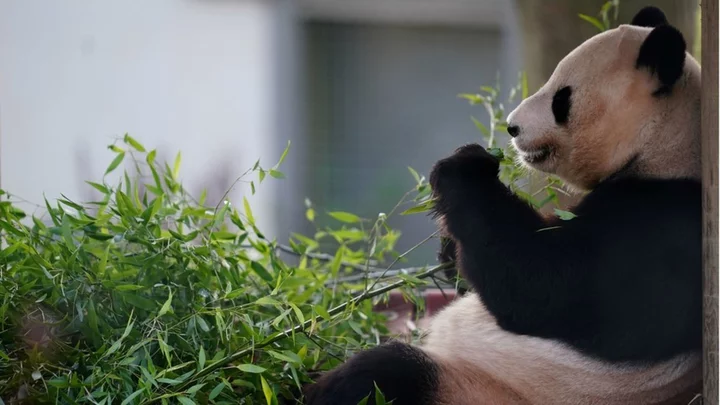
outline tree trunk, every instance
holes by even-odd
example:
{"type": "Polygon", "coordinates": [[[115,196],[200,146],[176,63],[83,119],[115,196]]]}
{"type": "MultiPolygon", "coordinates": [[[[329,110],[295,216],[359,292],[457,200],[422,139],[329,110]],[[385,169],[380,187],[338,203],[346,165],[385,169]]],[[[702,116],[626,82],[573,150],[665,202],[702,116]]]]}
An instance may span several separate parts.
{"type": "MultiPolygon", "coordinates": [[[[561,59],[585,40],[600,31],[594,26],[578,17],[578,13],[596,17],[605,0],[516,0],[522,33],[523,47],[523,57],[530,91],[534,92],[548,79],[561,59]]],[[[671,23],[681,31],[686,38],[688,49],[692,50],[696,34],[697,13],[699,9],[699,0],[693,0],[621,0],[618,18],[614,25],[629,23],[637,11],[649,4],[659,7],[664,11],[671,23]]]]}

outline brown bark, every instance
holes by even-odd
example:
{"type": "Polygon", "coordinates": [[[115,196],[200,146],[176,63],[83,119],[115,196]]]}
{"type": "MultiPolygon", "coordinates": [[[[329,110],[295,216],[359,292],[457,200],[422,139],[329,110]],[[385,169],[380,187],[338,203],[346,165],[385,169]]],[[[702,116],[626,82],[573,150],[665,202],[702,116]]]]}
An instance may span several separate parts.
{"type": "Polygon", "coordinates": [[[702,78],[703,88],[701,98],[702,103],[701,124],[703,141],[702,146],[703,180],[703,296],[704,300],[703,351],[704,378],[703,405],[718,405],[719,388],[718,353],[719,348],[718,339],[718,189],[718,111],[719,107],[718,94],[718,0],[703,0],[702,25],[702,78]]]}
{"type": "MultiPolygon", "coordinates": [[[[528,85],[531,92],[537,90],[550,76],[558,62],[573,49],[600,30],[578,17],[578,13],[596,17],[605,0],[517,0],[518,13],[522,34],[524,63],[528,78],[528,85]]],[[[699,0],[621,0],[616,24],[629,23],[637,11],[647,5],[653,5],[662,9],[672,24],[682,31],[691,50],[694,42],[696,18],[699,7],[699,0]]]]}

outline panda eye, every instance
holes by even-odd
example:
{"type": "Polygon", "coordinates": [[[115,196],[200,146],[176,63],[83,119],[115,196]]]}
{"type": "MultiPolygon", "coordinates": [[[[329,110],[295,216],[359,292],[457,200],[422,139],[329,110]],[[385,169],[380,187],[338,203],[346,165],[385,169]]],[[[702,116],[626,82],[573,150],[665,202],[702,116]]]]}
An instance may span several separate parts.
{"type": "Polygon", "coordinates": [[[557,91],[553,97],[552,104],[552,110],[555,120],[558,125],[562,125],[567,124],[571,105],[571,101],[570,99],[572,91],[571,86],[565,86],[557,91]]]}

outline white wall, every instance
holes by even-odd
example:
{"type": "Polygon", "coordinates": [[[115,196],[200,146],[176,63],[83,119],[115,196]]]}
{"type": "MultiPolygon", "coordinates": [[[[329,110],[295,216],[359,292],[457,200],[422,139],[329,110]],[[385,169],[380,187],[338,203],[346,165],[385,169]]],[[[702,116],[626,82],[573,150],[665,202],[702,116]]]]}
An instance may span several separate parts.
{"type": "MultiPolygon", "coordinates": [[[[84,180],[99,180],[113,155],[106,147],[115,137],[127,132],[171,160],[180,149],[183,155],[182,177],[194,191],[218,181],[225,187],[260,157],[267,166],[274,164],[280,155],[273,145],[274,91],[272,35],[274,13],[268,1],[144,0],[103,1],[79,0],[50,1],[40,0],[0,0],[0,172],[2,188],[33,202],[42,202],[43,192],[51,199],[62,193],[77,199],[89,197],[84,180]]],[[[251,201],[264,229],[275,229],[271,213],[272,189],[268,184],[251,201]]],[[[236,201],[248,187],[241,186],[231,197],[236,201]]]]}

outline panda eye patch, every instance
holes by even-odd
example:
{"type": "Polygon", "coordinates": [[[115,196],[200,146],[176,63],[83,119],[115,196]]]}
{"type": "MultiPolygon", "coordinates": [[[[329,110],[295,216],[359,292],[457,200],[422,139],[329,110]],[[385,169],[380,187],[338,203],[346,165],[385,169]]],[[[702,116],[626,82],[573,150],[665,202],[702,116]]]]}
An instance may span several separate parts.
{"type": "Polygon", "coordinates": [[[571,105],[571,101],[570,99],[572,91],[571,86],[565,86],[557,91],[553,97],[552,104],[552,110],[555,120],[558,125],[567,124],[571,105]]]}

